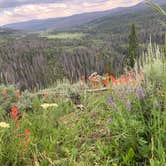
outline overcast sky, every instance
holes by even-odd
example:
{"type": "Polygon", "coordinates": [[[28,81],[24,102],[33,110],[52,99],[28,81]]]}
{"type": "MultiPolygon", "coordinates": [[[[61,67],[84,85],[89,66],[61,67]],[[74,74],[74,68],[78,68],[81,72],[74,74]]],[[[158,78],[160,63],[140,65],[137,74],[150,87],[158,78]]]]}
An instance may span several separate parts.
{"type": "Polygon", "coordinates": [[[34,19],[40,19],[51,18],[68,16],[81,13],[88,12],[101,11],[115,8],[120,7],[126,7],[135,5],[144,0],[0,0],[0,25],[2,25],[15,22],[26,21],[34,19]]]}

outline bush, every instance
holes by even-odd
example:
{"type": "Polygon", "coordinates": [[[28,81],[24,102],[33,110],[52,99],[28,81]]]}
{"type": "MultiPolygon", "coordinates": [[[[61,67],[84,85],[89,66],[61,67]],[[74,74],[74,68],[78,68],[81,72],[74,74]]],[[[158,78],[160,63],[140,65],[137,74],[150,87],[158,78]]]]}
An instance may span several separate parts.
{"type": "Polygon", "coordinates": [[[6,111],[9,112],[14,105],[16,105],[17,101],[18,101],[17,90],[14,86],[7,86],[1,85],[0,88],[0,107],[6,111]]]}
{"type": "Polygon", "coordinates": [[[20,96],[18,101],[16,105],[18,109],[19,108],[21,110],[25,110],[23,111],[27,110],[31,110],[32,108],[33,95],[28,91],[27,90],[24,92],[22,92],[21,96],[20,96]]]}

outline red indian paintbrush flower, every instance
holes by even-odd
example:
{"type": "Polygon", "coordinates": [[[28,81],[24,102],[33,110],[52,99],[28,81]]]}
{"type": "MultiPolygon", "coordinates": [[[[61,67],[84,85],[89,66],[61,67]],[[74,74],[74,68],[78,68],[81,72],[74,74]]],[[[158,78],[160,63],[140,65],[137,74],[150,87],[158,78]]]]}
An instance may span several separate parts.
{"type": "Polygon", "coordinates": [[[90,78],[88,78],[90,82],[94,82],[95,80],[95,78],[91,76],[88,77],[90,78]]]}
{"type": "Polygon", "coordinates": [[[14,106],[11,111],[10,114],[11,119],[14,121],[16,121],[19,117],[19,109],[18,111],[17,107],[14,106]]]}
{"type": "Polygon", "coordinates": [[[110,78],[112,82],[116,82],[116,78],[114,76],[110,75],[110,78]]]}
{"type": "Polygon", "coordinates": [[[104,85],[107,86],[109,82],[109,80],[105,80],[107,79],[103,80],[104,85]]]}
{"type": "Polygon", "coordinates": [[[126,77],[125,76],[121,76],[120,78],[120,82],[123,83],[126,81],[126,77]]]}
{"type": "Polygon", "coordinates": [[[125,78],[125,83],[127,83],[128,84],[130,80],[131,77],[129,76],[125,78]]]}
{"type": "Polygon", "coordinates": [[[24,134],[27,136],[31,135],[30,134],[30,130],[29,129],[25,129],[24,134]]]}
{"type": "Polygon", "coordinates": [[[42,97],[48,98],[49,94],[48,93],[46,93],[42,95],[44,96],[42,97]]]}

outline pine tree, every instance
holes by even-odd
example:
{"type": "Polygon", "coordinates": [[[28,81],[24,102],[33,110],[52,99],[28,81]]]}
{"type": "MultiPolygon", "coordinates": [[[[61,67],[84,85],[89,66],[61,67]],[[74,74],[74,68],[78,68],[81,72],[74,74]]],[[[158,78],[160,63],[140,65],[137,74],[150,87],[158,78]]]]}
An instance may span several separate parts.
{"type": "Polygon", "coordinates": [[[138,47],[139,47],[138,45],[138,41],[136,33],[135,26],[136,25],[132,24],[131,29],[131,31],[129,37],[128,53],[128,55],[126,59],[126,65],[131,68],[133,68],[135,63],[135,61],[138,57],[139,56],[138,47]]]}

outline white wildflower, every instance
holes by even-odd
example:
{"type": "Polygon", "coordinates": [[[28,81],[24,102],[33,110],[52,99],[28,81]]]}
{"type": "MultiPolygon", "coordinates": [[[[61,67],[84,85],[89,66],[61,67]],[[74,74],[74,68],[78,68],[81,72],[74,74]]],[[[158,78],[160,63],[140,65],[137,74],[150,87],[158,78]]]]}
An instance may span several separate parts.
{"type": "Polygon", "coordinates": [[[5,128],[10,128],[10,125],[8,123],[4,122],[0,122],[0,127],[5,128]]]}
{"type": "Polygon", "coordinates": [[[52,107],[57,107],[59,106],[55,103],[50,103],[52,104],[46,103],[42,104],[41,103],[41,107],[44,109],[46,109],[52,107]]]}

